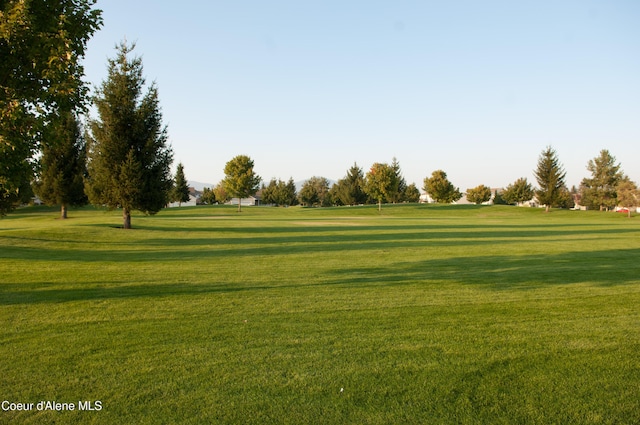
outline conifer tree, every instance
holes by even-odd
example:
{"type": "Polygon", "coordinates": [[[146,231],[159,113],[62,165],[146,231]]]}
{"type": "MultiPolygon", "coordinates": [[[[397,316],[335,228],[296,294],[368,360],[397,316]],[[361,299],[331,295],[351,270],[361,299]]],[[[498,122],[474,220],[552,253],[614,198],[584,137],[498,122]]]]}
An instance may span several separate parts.
{"type": "Polygon", "coordinates": [[[178,202],[180,207],[182,202],[188,202],[190,198],[190,194],[188,184],[184,172],[184,168],[182,163],[179,163],[177,167],[175,178],[174,178],[171,196],[171,202],[178,202]]]}
{"type": "Polygon", "coordinates": [[[42,147],[41,169],[39,177],[34,186],[37,195],[48,205],[61,205],[61,218],[66,220],[68,206],[79,206],[87,204],[87,197],[84,191],[84,179],[86,175],[86,147],[80,124],[74,113],[67,111],[48,124],[44,131],[42,147]]]}
{"type": "Polygon", "coordinates": [[[592,178],[584,178],[581,183],[582,195],[582,204],[593,208],[597,208],[601,211],[616,207],[617,198],[616,188],[623,179],[624,174],[621,170],[621,164],[616,162],[616,158],[607,150],[601,150],[600,155],[588,162],[587,168],[592,174],[592,178]]]}
{"type": "Polygon", "coordinates": [[[549,212],[551,206],[556,206],[560,201],[563,194],[563,189],[566,189],[565,184],[565,172],[558,159],[556,151],[548,146],[539,156],[537,168],[534,173],[540,188],[535,192],[540,203],[546,206],[545,211],[549,212]]]}
{"type": "Polygon", "coordinates": [[[172,151],[167,142],[167,131],[160,112],[157,87],[153,83],[143,95],[144,84],[142,61],[139,57],[129,58],[135,46],[123,42],[118,46],[116,59],[109,59],[108,76],[102,84],[95,103],[100,118],[90,121],[88,177],[87,186],[89,199],[94,204],[123,209],[123,228],[131,228],[131,211],[139,210],[150,215],[156,213],[167,204],[169,192],[172,184],[170,170],[172,151]]]}

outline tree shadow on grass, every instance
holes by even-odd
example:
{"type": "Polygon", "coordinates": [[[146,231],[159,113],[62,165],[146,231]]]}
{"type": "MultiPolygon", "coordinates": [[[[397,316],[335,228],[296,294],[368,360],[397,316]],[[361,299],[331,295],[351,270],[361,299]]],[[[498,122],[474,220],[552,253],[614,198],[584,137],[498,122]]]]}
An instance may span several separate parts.
{"type": "Polygon", "coordinates": [[[535,241],[560,242],[567,238],[578,237],[585,243],[604,237],[614,238],[638,231],[626,228],[572,226],[560,225],[530,226],[507,225],[493,226],[463,225],[449,226],[425,225],[373,226],[326,226],[305,228],[293,227],[257,229],[217,228],[221,235],[198,232],[193,235],[189,232],[177,233],[171,237],[156,237],[153,231],[149,231],[147,237],[134,241],[116,239],[97,245],[91,241],[77,238],[60,240],[40,237],[4,236],[11,245],[5,250],[0,251],[0,258],[23,260],[41,259],[51,261],[96,262],[112,261],[117,262],[161,262],[208,258],[239,257],[256,255],[272,256],[307,253],[352,252],[375,249],[393,249],[435,247],[460,247],[466,249],[480,249],[484,246],[519,244],[535,241]]]}
{"type": "Polygon", "coordinates": [[[182,283],[168,284],[164,283],[160,284],[149,283],[145,284],[119,284],[97,285],[93,284],[84,286],[78,284],[71,288],[60,288],[61,285],[56,283],[26,284],[9,283],[0,285],[0,305],[36,304],[45,303],[59,303],[81,301],[141,298],[158,298],[178,296],[191,296],[201,294],[226,293],[238,292],[250,290],[257,291],[273,289],[273,287],[255,285],[251,286],[241,285],[192,284],[182,283]]]}
{"type": "Polygon", "coordinates": [[[153,298],[253,291],[262,291],[329,286],[348,288],[398,286],[429,284],[446,281],[467,285],[474,285],[491,290],[529,290],[547,286],[583,283],[605,286],[636,284],[640,283],[636,264],[640,249],[625,249],[567,253],[548,255],[485,256],[463,257],[394,263],[384,267],[353,267],[326,271],[317,281],[309,282],[292,280],[270,284],[233,283],[217,284],[162,283],[85,285],[76,285],[72,288],[62,288],[56,283],[28,284],[4,283],[0,285],[0,305],[30,304],[115,299],[142,298],[153,298]]]}
{"type": "Polygon", "coordinates": [[[640,283],[637,262],[640,257],[640,249],[619,249],[611,250],[569,252],[547,255],[487,256],[462,257],[406,262],[398,262],[386,267],[368,268],[353,268],[347,271],[329,271],[328,282],[332,284],[349,285],[390,285],[417,284],[429,282],[448,281],[481,286],[494,290],[533,289],[543,286],[582,283],[610,286],[640,283]]]}

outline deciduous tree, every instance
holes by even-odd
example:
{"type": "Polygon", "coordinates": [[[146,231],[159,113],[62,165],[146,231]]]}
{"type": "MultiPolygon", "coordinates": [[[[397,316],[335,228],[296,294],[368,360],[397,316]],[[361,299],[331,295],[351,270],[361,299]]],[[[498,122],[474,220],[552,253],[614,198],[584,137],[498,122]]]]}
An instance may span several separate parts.
{"type": "Polygon", "coordinates": [[[230,196],[238,198],[238,212],[241,212],[241,200],[256,193],[260,186],[261,178],[254,171],[254,161],[249,157],[245,155],[239,155],[226,163],[224,170],[225,175],[224,184],[224,188],[230,196]]]}
{"type": "Polygon", "coordinates": [[[466,196],[468,201],[477,204],[481,204],[487,202],[491,199],[491,189],[483,184],[478,186],[467,190],[466,196]]]}
{"type": "Polygon", "coordinates": [[[167,142],[167,131],[162,122],[156,85],[152,84],[143,96],[144,83],[142,62],[139,57],[129,57],[134,47],[122,42],[118,47],[116,59],[109,59],[108,77],[102,84],[95,102],[99,117],[90,122],[89,157],[87,188],[90,201],[94,204],[105,205],[111,208],[123,208],[123,228],[131,228],[131,210],[139,210],[149,214],[155,214],[166,205],[172,183],[170,168],[173,153],[167,142]]]}
{"type": "Polygon", "coordinates": [[[531,185],[526,178],[523,177],[518,179],[513,183],[507,186],[506,190],[501,194],[506,203],[511,204],[520,204],[532,200],[535,194],[534,188],[531,185]]]}
{"type": "Polygon", "coordinates": [[[556,151],[548,146],[539,156],[537,167],[534,171],[539,187],[536,193],[539,202],[546,206],[545,211],[548,212],[552,206],[556,206],[560,202],[563,195],[562,190],[565,186],[565,172],[558,159],[556,151]]]}
{"type": "Polygon", "coordinates": [[[621,182],[617,185],[617,195],[618,205],[622,207],[627,208],[628,212],[628,217],[631,218],[631,211],[637,208],[640,204],[640,191],[637,186],[634,182],[627,178],[623,178],[621,182]]]}
{"type": "Polygon", "coordinates": [[[441,170],[435,170],[430,178],[425,178],[423,188],[437,203],[452,203],[458,200],[462,197],[462,192],[449,181],[445,172],[441,170]]]}
{"type": "Polygon", "coordinates": [[[60,111],[81,108],[86,102],[88,90],[86,84],[82,79],[84,72],[81,62],[89,39],[102,24],[101,11],[93,8],[95,0],[0,0],[0,215],[9,211],[29,194],[29,187],[33,174],[33,156],[38,151],[44,126],[60,111]]]}
{"type": "Polygon", "coordinates": [[[378,210],[381,211],[381,207],[382,201],[389,200],[390,194],[396,189],[396,173],[392,167],[385,163],[374,163],[369,171],[366,175],[365,184],[365,191],[371,198],[376,200],[378,204],[378,210]]]}
{"type": "Polygon", "coordinates": [[[329,194],[330,190],[328,178],[315,176],[304,182],[298,195],[301,204],[309,206],[327,206],[331,205],[330,195],[329,194]]]}

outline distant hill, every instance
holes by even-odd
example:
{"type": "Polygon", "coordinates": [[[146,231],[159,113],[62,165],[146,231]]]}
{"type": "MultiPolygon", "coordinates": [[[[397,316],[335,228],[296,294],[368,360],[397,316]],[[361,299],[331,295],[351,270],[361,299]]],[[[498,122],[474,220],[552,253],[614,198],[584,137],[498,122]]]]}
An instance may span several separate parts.
{"type": "MultiPolygon", "coordinates": [[[[195,188],[196,190],[201,191],[206,187],[213,188],[215,184],[208,183],[195,181],[191,180],[188,180],[188,185],[195,188]]],[[[296,190],[299,192],[306,180],[295,182],[296,190]]],[[[337,182],[334,180],[328,179],[329,183],[329,187],[333,186],[337,182]]],[[[264,185],[268,185],[268,180],[264,185]]]]}
{"type": "MultiPolygon", "coordinates": [[[[304,180],[295,182],[296,190],[299,193],[303,185],[308,179],[304,180]]],[[[337,181],[331,179],[327,179],[329,183],[329,188],[331,188],[337,181]]]]}
{"type": "Polygon", "coordinates": [[[211,188],[216,185],[209,183],[205,183],[196,181],[188,180],[188,186],[190,187],[194,187],[195,190],[201,191],[206,187],[211,188]]]}

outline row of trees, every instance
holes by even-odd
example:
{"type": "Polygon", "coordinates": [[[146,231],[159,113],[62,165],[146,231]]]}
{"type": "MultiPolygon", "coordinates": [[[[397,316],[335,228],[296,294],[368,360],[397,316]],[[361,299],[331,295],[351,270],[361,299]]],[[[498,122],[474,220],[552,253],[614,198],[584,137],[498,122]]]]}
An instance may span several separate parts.
{"type": "MultiPolygon", "coordinates": [[[[33,0],[27,1],[4,1],[0,6],[0,123],[0,215],[31,196],[31,186],[46,203],[61,205],[61,216],[66,217],[67,206],[87,203],[123,209],[123,227],[130,228],[132,209],[154,214],[170,201],[185,202],[189,197],[182,163],[178,167],[174,180],[170,174],[173,152],[167,141],[167,128],[162,122],[156,84],[146,86],[141,59],[131,55],[135,45],[120,44],[115,58],[108,61],[108,75],[93,98],[89,98],[80,62],[88,40],[102,24],[101,11],[92,9],[94,0],[33,0]],[[79,117],[86,112],[91,99],[99,116],[89,120],[86,129],[81,128],[79,117]]],[[[604,150],[586,166],[593,176],[583,179],[580,188],[566,189],[565,174],[554,150],[549,147],[540,155],[535,173],[539,188],[535,189],[522,177],[494,197],[494,202],[518,203],[535,197],[546,207],[572,205],[573,198],[579,198],[582,205],[605,210],[620,205],[632,207],[638,204],[638,192],[635,184],[624,175],[614,157],[604,150]]],[[[406,185],[398,161],[394,158],[391,164],[375,162],[366,174],[355,163],[336,184],[331,186],[325,177],[312,177],[297,191],[291,178],[288,182],[274,179],[262,186],[264,202],[279,205],[348,205],[390,202],[416,202],[421,194],[415,184],[406,185]]],[[[231,197],[245,198],[259,190],[262,179],[255,174],[253,159],[240,154],[225,165],[225,179],[215,188],[205,191],[204,196],[209,202],[226,200],[231,197]]],[[[448,203],[458,201],[464,194],[448,180],[445,171],[436,170],[424,182],[423,188],[435,201],[448,203]]],[[[491,199],[491,188],[481,185],[466,191],[469,201],[481,203],[491,199]]]]}
{"type": "MultiPolygon", "coordinates": [[[[546,212],[552,207],[571,208],[577,201],[586,207],[604,210],[620,205],[631,208],[638,205],[638,191],[636,185],[623,174],[613,156],[606,150],[602,150],[599,156],[589,161],[587,168],[591,171],[592,177],[583,179],[580,189],[574,187],[570,190],[566,187],[565,180],[566,175],[555,150],[548,146],[540,155],[534,174],[539,187],[535,189],[523,176],[503,190],[497,190],[494,196],[490,187],[482,185],[466,190],[467,201],[478,204],[492,200],[496,204],[520,204],[531,201],[535,198],[538,203],[546,206],[546,212]]],[[[332,186],[327,178],[315,176],[306,181],[298,194],[292,178],[287,182],[273,178],[267,186],[262,185],[262,199],[264,203],[285,206],[300,204],[311,206],[349,205],[376,203],[380,209],[383,202],[418,202],[420,193],[415,184],[407,185],[396,158],[390,163],[374,163],[366,174],[357,164],[353,165],[342,178],[332,186]]],[[[448,180],[445,171],[435,170],[430,177],[425,178],[423,189],[435,202],[450,203],[458,201],[464,194],[448,180]]],[[[214,189],[205,189],[205,203],[225,202],[229,195],[238,196],[237,183],[232,190],[233,174],[228,165],[225,169],[225,179],[214,189]]],[[[259,178],[257,178],[242,193],[244,197],[258,191],[259,178]]],[[[247,157],[242,156],[244,164],[250,164],[250,168],[245,167],[240,174],[253,172],[253,162],[247,157]]]]}

